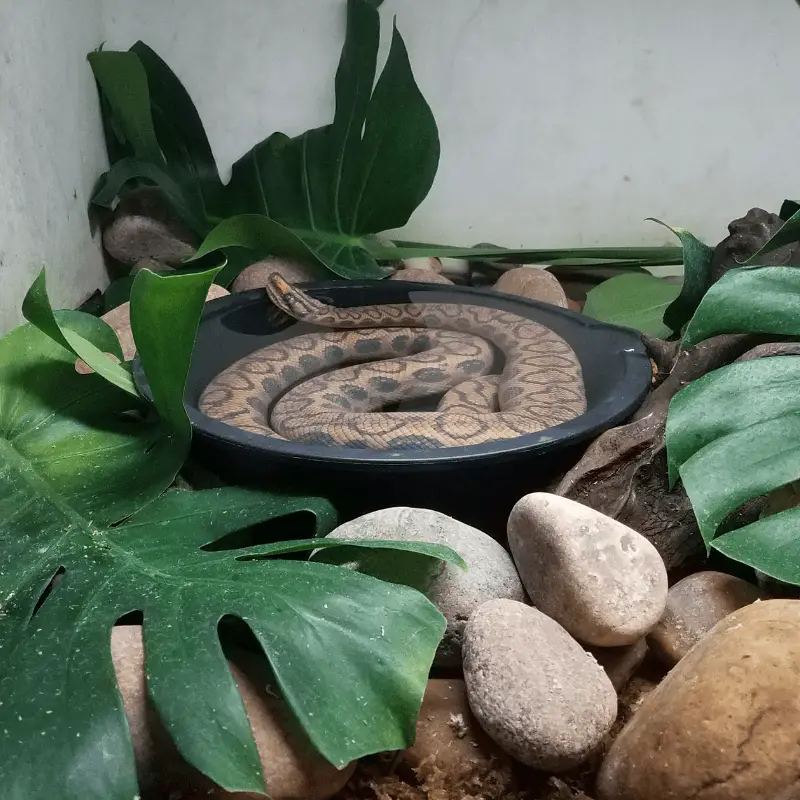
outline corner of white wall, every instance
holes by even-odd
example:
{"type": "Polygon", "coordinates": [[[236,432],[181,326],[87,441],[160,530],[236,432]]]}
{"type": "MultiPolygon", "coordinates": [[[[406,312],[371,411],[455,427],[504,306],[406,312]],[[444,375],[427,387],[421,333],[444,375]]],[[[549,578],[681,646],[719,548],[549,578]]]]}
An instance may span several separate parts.
{"type": "Polygon", "coordinates": [[[47,282],[51,300],[56,307],[74,307],[107,282],[100,245],[91,235],[87,210],[93,184],[107,166],[95,85],[86,54],[100,45],[102,35],[101,0],[29,0],[24,3],[4,3],[0,40],[0,253],[0,334],[22,322],[20,307],[26,291],[43,266],[47,267],[47,282]]]}

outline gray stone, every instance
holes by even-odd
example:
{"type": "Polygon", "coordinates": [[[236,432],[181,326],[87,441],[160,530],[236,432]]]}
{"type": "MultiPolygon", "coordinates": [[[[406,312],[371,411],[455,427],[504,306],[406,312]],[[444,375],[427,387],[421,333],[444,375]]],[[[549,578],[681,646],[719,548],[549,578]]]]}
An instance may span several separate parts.
{"type": "Polygon", "coordinates": [[[161,194],[158,190],[143,189],[132,192],[121,201],[115,210],[113,220],[103,233],[103,243],[106,250],[112,257],[124,264],[134,265],[141,261],[152,259],[169,266],[177,266],[195,252],[196,237],[178,220],[161,194]]]}
{"type": "Polygon", "coordinates": [[[672,667],[719,622],[731,613],[758,600],[767,599],[768,595],[753,585],[739,578],[721,572],[703,571],[691,575],[678,582],[669,589],[665,611],[659,622],[650,633],[647,640],[654,653],[667,667],[672,667]]]}
{"type": "MultiPolygon", "coordinates": [[[[329,538],[416,541],[449,546],[462,557],[469,567],[466,571],[453,564],[435,564],[435,574],[428,577],[423,586],[417,585],[440,610],[447,620],[447,630],[434,662],[438,666],[455,666],[461,662],[461,642],[465,625],[472,612],[487,600],[502,598],[525,602],[525,593],[510,556],[499,543],[483,532],[436,511],[414,508],[398,507],[376,511],[346,523],[329,534],[329,538]]],[[[403,555],[397,553],[390,572],[376,576],[389,580],[398,580],[398,564],[403,555]]],[[[359,568],[359,562],[349,562],[349,566],[359,568]]]]}
{"type": "Polygon", "coordinates": [[[512,756],[527,765],[541,770],[562,771],[578,766],[592,754],[613,724],[617,711],[616,693],[604,670],[559,624],[536,609],[511,600],[493,600],[480,607],[471,617],[464,634],[464,676],[471,710],[485,731],[512,756]]]}
{"type": "Polygon", "coordinates": [[[631,644],[645,636],[658,621],[665,607],[667,591],[667,573],[658,551],[648,540],[621,523],[567,498],[545,493],[534,493],[523,497],[512,510],[508,523],[509,545],[522,581],[534,606],[563,625],[576,639],[590,645],[609,647],[631,644]]]}

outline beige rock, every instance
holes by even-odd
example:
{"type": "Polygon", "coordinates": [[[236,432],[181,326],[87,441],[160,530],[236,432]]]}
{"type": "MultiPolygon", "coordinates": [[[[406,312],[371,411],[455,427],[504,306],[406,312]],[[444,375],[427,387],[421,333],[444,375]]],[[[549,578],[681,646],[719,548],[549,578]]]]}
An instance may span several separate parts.
{"type": "MultiPolygon", "coordinates": [[[[201,797],[207,800],[222,800],[226,798],[260,798],[264,795],[227,792],[214,784],[183,760],[161,724],[147,697],[141,626],[117,626],[112,631],[111,651],[118,682],[130,728],[143,800],[194,800],[201,797]]],[[[262,683],[254,678],[258,673],[248,665],[244,670],[231,663],[231,669],[244,702],[259,754],[268,792],[272,800],[327,800],[343,788],[356,768],[355,762],[340,772],[286,728],[284,721],[292,717],[283,702],[269,694],[262,683]]]]}
{"type": "Polygon", "coordinates": [[[800,603],[796,600],[770,600],[749,605],[723,619],[674,667],[657,688],[648,695],[610,749],[598,775],[599,800],[684,800],[690,798],[701,800],[795,800],[800,794],[800,603]]]}
{"type": "Polygon", "coordinates": [[[470,706],[477,720],[494,741],[515,758],[533,768],[555,772],[573,768],[588,759],[611,728],[617,713],[617,698],[613,686],[602,668],[559,624],[536,609],[511,600],[491,600],[472,614],[464,633],[464,675],[470,706]]]}
{"type": "Polygon", "coordinates": [[[402,760],[423,779],[437,772],[445,773],[450,783],[458,783],[477,773],[483,773],[510,765],[510,759],[485,733],[474,718],[469,706],[464,681],[455,679],[449,680],[435,679],[428,682],[416,729],[416,738],[413,746],[402,753],[402,760]]]}
{"type": "Polygon", "coordinates": [[[231,293],[237,293],[266,287],[268,277],[273,273],[277,272],[288,282],[292,284],[311,282],[328,279],[333,277],[322,267],[279,258],[268,258],[248,266],[236,277],[231,286],[231,293]]]}
{"type": "Polygon", "coordinates": [[[633,644],[625,646],[609,648],[591,648],[590,651],[605,670],[615,689],[618,693],[624,689],[643,662],[647,653],[647,645],[645,639],[641,639],[633,644]]]}
{"type": "Polygon", "coordinates": [[[441,273],[442,269],[442,263],[440,259],[435,257],[419,257],[402,260],[402,269],[410,270],[414,269],[441,273]]]}
{"type": "Polygon", "coordinates": [[[590,645],[609,647],[631,644],[644,637],[658,621],[665,607],[667,588],[667,576],[663,561],[654,546],[648,540],[618,521],[569,499],[546,493],[533,493],[522,498],[513,508],[508,521],[508,541],[517,569],[533,605],[557,621],[578,640],[590,645]]]}
{"type": "Polygon", "coordinates": [[[493,286],[493,290],[504,293],[512,294],[565,308],[569,307],[566,295],[558,280],[547,270],[535,267],[523,266],[505,272],[493,286]]]}
{"type": "Polygon", "coordinates": [[[648,643],[656,656],[667,666],[671,667],[678,663],[703,636],[729,614],[760,599],[767,599],[768,595],[755,586],[739,578],[719,572],[705,571],[692,574],[678,582],[669,589],[665,611],[660,620],[648,636],[648,643]]]}
{"type": "Polygon", "coordinates": [[[176,266],[195,252],[196,237],[179,221],[161,192],[153,188],[143,188],[130,193],[117,205],[112,223],[103,231],[103,243],[106,250],[111,256],[122,263],[132,265],[146,259],[153,259],[171,266],[176,266]]]}
{"type": "Polygon", "coordinates": [[[396,272],[390,276],[390,280],[426,283],[447,284],[453,285],[453,281],[435,271],[429,269],[411,268],[407,267],[396,272]]]}
{"type": "MultiPolygon", "coordinates": [[[[133,359],[136,353],[130,321],[130,303],[126,302],[108,312],[101,317],[115,332],[120,343],[125,361],[133,359]]],[[[206,302],[228,295],[229,291],[216,284],[212,284],[207,293],[206,302]]],[[[78,359],[75,366],[76,371],[82,374],[89,374],[94,371],[82,360],[78,359]]],[[[118,360],[111,354],[105,354],[114,361],[118,360]]]]}

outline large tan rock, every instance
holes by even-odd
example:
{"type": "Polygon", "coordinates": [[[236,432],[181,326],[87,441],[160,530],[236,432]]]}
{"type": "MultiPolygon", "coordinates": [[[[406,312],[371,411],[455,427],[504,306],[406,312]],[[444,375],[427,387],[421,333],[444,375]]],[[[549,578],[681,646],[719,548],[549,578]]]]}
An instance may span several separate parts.
{"type": "Polygon", "coordinates": [[[797,800],[800,796],[800,600],[770,600],[747,606],[725,618],[683,658],[645,700],[608,752],[598,776],[598,800],[797,800]]]}
{"type": "Polygon", "coordinates": [[[403,752],[402,759],[423,779],[437,773],[445,773],[450,783],[458,783],[474,775],[511,767],[511,760],[489,737],[474,718],[469,706],[464,681],[456,679],[435,679],[428,682],[416,727],[416,737],[413,746],[403,752]]]}
{"type": "MultiPolygon", "coordinates": [[[[111,645],[112,658],[130,729],[136,760],[142,800],[194,800],[201,797],[205,800],[224,800],[228,798],[258,798],[264,795],[226,792],[183,761],[158,719],[157,713],[148,701],[145,680],[142,630],[140,626],[118,626],[113,629],[111,645]]],[[[336,770],[285,724],[292,717],[283,701],[269,693],[266,686],[256,678],[257,672],[242,658],[245,670],[231,663],[231,669],[242,697],[258,749],[268,793],[272,800],[327,800],[343,788],[355,769],[355,762],[341,771],[336,770]]]]}

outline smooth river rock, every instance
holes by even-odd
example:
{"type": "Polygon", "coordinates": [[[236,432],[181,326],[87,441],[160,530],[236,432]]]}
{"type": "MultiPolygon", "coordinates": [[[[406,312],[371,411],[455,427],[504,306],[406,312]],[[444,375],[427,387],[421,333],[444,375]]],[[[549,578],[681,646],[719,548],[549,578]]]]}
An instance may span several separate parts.
{"type": "Polygon", "coordinates": [[[231,284],[231,293],[237,293],[266,287],[269,276],[277,271],[290,284],[318,281],[326,278],[326,270],[320,265],[312,265],[286,259],[273,257],[256,262],[243,269],[231,284]]]}
{"type": "Polygon", "coordinates": [[[772,600],[754,603],[726,617],[675,666],[657,688],[650,693],[608,751],[598,776],[598,800],[797,800],[800,792],[800,600],[772,600]]]}
{"type": "Polygon", "coordinates": [[[758,600],[768,599],[768,595],[757,587],[737,577],[715,571],[703,571],[691,575],[674,584],[668,591],[666,607],[661,619],[649,634],[647,641],[654,654],[667,666],[671,667],[678,663],[703,636],[729,614],[758,600]]]}
{"type": "Polygon", "coordinates": [[[481,606],[471,617],[464,634],[464,677],[471,709],[485,731],[508,753],[529,767],[556,772],[574,768],[589,757],[612,726],[617,712],[617,695],[603,668],[556,622],[533,607],[509,600],[493,600],[481,606]]]}
{"type": "MultiPolygon", "coordinates": [[[[405,507],[396,507],[373,512],[346,523],[327,535],[332,538],[419,541],[449,546],[463,558],[469,567],[467,571],[453,564],[440,564],[424,586],[418,586],[439,609],[447,621],[447,629],[434,663],[438,666],[455,666],[461,663],[461,644],[465,625],[473,611],[486,601],[498,598],[525,601],[525,593],[509,553],[496,540],[479,530],[436,511],[405,507]]],[[[402,579],[391,564],[388,572],[376,576],[390,581],[402,579]]],[[[350,562],[348,566],[359,568],[359,562],[350,562]]],[[[399,563],[400,555],[394,562],[399,563]]]]}
{"type": "MultiPolygon", "coordinates": [[[[118,626],[113,629],[111,640],[112,657],[134,748],[142,800],[195,800],[256,799],[264,796],[247,792],[226,792],[184,761],[166,732],[148,698],[145,680],[142,630],[140,626],[118,626]]],[[[247,654],[239,654],[235,664],[229,664],[243,700],[257,747],[268,792],[272,800],[327,800],[343,788],[355,770],[355,762],[340,771],[332,766],[292,729],[292,715],[285,703],[267,688],[263,680],[263,671],[255,666],[255,660],[247,654]]]]}
{"type": "Polygon", "coordinates": [[[153,259],[166,265],[177,266],[195,252],[196,237],[180,222],[161,191],[149,186],[129,192],[117,205],[112,223],[103,231],[103,245],[110,255],[123,264],[134,265],[142,260],[153,259]]]}
{"type": "Polygon", "coordinates": [[[572,500],[548,493],[533,493],[522,498],[513,508],[508,521],[508,540],[520,577],[534,606],[557,621],[578,640],[589,645],[612,647],[632,644],[643,637],[656,625],[665,607],[668,583],[665,566],[657,550],[649,541],[627,526],[572,500]]]}
{"type": "Polygon", "coordinates": [[[559,281],[547,270],[536,267],[524,266],[506,271],[492,287],[495,291],[512,294],[565,308],[569,307],[567,297],[559,281]]]}

